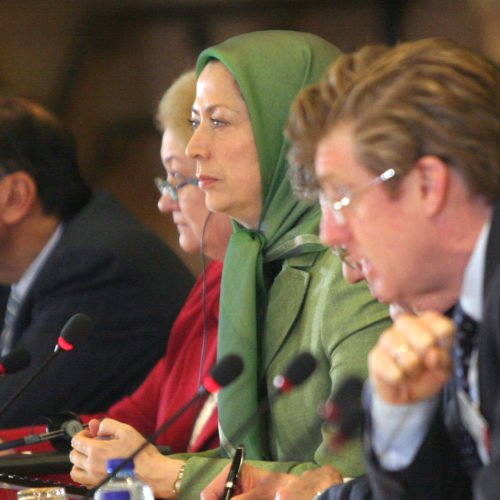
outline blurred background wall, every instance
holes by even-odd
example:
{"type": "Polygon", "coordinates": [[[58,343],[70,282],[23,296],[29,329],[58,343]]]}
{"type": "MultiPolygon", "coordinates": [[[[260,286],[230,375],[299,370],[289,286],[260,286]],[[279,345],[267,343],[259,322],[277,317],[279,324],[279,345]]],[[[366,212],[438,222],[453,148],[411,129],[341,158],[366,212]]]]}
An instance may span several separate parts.
{"type": "Polygon", "coordinates": [[[166,240],[186,261],[195,274],[200,270],[199,258],[186,258],[177,245],[177,232],[169,217],[161,216],[156,209],[157,194],[152,181],[162,170],[159,156],[160,136],[154,127],[152,119],[157,104],[164,90],[180,73],[193,66],[201,49],[237,34],[260,29],[289,29],[313,32],[332,42],[346,52],[366,44],[380,42],[389,44],[431,36],[443,36],[457,40],[500,62],[500,0],[141,0],[0,0],[0,83],[3,90],[37,100],[62,116],[76,134],[83,173],[92,186],[108,189],[130,209],[136,217],[166,240]]]}

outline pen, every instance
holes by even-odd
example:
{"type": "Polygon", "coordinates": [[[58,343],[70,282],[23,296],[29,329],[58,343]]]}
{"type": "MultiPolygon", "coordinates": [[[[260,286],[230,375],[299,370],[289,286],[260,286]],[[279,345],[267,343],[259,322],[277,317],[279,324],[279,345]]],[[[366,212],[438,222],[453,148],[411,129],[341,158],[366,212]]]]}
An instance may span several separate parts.
{"type": "Polygon", "coordinates": [[[223,496],[223,500],[229,500],[232,496],[235,490],[241,469],[244,459],[245,452],[245,448],[243,445],[239,445],[236,450],[235,454],[232,461],[229,473],[227,477],[223,496]]]}

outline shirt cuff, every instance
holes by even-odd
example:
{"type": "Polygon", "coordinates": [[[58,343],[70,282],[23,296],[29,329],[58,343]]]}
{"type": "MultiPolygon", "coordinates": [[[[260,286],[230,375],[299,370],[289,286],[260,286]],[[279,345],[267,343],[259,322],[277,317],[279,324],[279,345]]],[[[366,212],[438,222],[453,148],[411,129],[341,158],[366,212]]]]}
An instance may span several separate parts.
{"type": "Polygon", "coordinates": [[[409,404],[399,405],[391,404],[384,401],[369,387],[371,394],[369,402],[372,421],[372,442],[375,453],[381,465],[388,470],[401,470],[410,465],[417,453],[424,439],[435,411],[439,403],[439,395],[425,400],[409,404]]]}

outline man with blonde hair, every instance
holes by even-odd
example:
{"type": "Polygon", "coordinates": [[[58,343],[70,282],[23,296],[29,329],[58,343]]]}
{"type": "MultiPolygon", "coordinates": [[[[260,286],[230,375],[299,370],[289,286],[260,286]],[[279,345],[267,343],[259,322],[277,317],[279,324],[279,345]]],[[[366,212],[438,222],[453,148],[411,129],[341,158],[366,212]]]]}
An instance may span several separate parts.
{"type": "MultiPolygon", "coordinates": [[[[500,71],[479,55],[449,40],[431,39],[402,44],[381,55],[346,86],[330,93],[327,79],[316,86],[316,104],[297,101],[290,127],[310,130],[302,139],[292,133],[295,152],[314,159],[314,172],[305,168],[319,190],[323,213],[322,234],[330,244],[342,247],[354,262],[359,262],[374,294],[382,301],[410,304],[425,297],[429,304],[447,297],[460,297],[454,312],[456,326],[445,316],[433,311],[399,315],[393,326],[384,332],[369,357],[370,381],[367,402],[369,416],[364,445],[371,493],[364,489],[356,499],[370,495],[382,499],[494,499],[500,490],[500,204],[500,71]]],[[[345,498],[342,492],[356,487],[335,486],[321,498],[345,498]]],[[[329,73],[335,83],[335,70],[329,73]]]]}

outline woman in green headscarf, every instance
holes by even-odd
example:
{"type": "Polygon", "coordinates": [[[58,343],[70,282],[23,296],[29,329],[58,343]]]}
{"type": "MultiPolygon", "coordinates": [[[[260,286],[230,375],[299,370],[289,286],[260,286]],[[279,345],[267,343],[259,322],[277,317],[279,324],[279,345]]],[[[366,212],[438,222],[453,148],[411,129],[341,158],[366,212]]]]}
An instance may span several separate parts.
{"type": "MultiPolygon", "coordinates": [[[[350,286],[343,280],[340,261],[320,242],[318,235],[320,212],[318,205],[310,206],[294,198],[288,178],[287,146],[283,133],[291,103],[303,86],[316,81],[340,53],[334,46],[314,35],[287,31],[264,31],[237,36],[202,52],[199,58],[197,92],[192,114],[193,134],[186,153],[197,160],[197,175],[209,209],[230,215],[234,221],[234,232],[226,255],[222,283],[218,354],[237,353],[244,359],[244,374],[219,394],[219,408],[221,448],[208,455],[195,454],[162,458],[152,447],[136,460],[136,474],[154,487],[156,496],[166,497],[197,498],[201,490],[224,466],[238,444],[244,442],[249,462],[264,468],[296,473],[330,462],[344,475],[353,476],[362,472],[362,460],[358,442],[350,444],[338,458],[329,451],[327,434],[323,435],[317,406],[337,390],[347,375],[366,376],[366,356],[381,331],[388,326],[388,310],[372,298],[365,285],[350,286]],[[272,393],[274,376],[284,372],[292,359],[301,351],[310,351],[318,361],[316,371],[304,384],[275,402],[262,418],[254,420],[244,436],[239,430],[258,405],[272,393]]],[[[119,424],[105,421],[100,425],[119,442],[114,449],[115,456],[130,451],[141,439],[119,424]]],[[[95,471],[102,471],[101,457],[87,463],[87,484],[96,484],[95,471]]]]}

